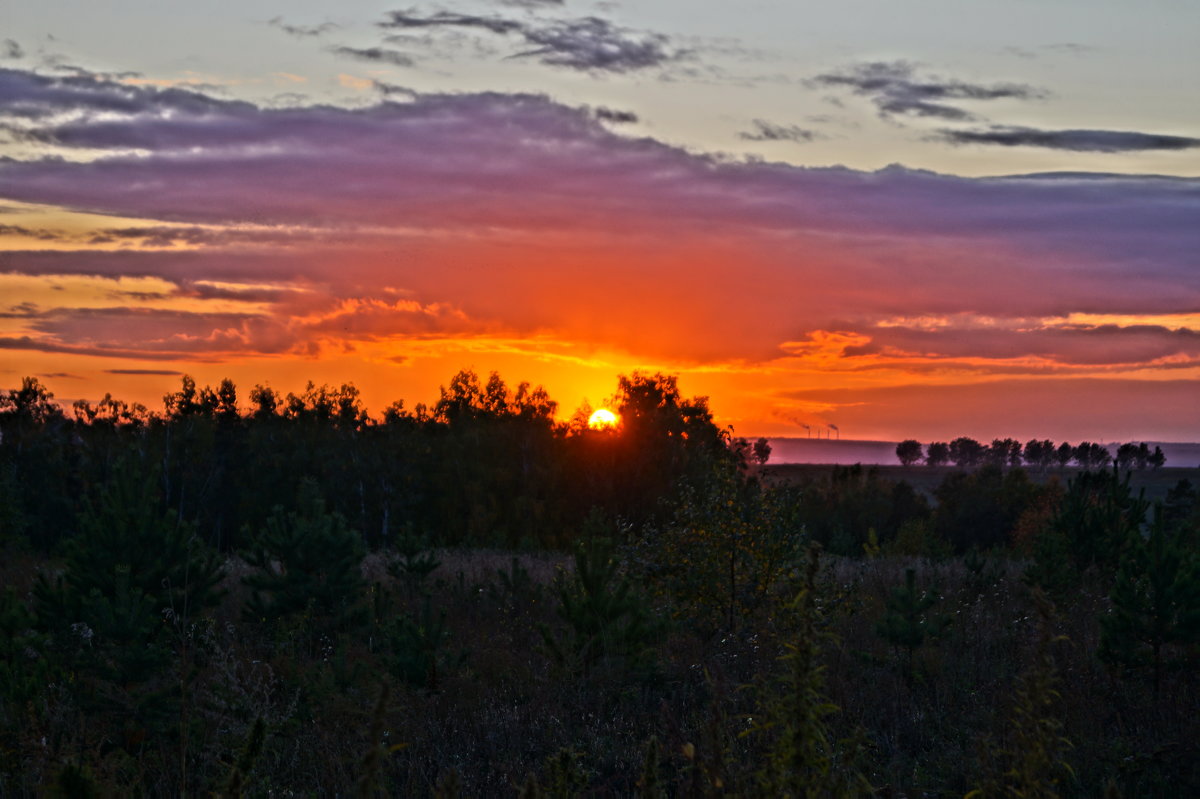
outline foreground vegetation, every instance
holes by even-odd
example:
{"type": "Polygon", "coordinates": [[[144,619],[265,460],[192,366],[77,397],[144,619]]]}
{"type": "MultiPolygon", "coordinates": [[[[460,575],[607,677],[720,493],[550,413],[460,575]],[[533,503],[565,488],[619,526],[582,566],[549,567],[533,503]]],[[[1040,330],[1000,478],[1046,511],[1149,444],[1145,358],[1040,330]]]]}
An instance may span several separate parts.
{"type": "Polygon", "coordinates": [[[392,407],[380,422],[368,418],[351,386],[281,397],[260,386],[243,413],[232,384],[201,390],[187,380],[156,415],[107,399],[67,416],[33,379],[0,397],[0,581],[0,795],[587,795],[1176,796],[1200,793],[1200,728],[1196,665],[1200,651],[1200,501],[1185,480],[1152,507],[1119,471],[1083,471],[1063,482],[1000,465],[947,473],[931,494],[856,466],[763,478],[748,446],[716,428],[703,399],[684,399],[669,376],[622,377],[616,399],[623,426],[613,433],[557,424],[546,393],[460,373],[433,409],[392,407]]]}

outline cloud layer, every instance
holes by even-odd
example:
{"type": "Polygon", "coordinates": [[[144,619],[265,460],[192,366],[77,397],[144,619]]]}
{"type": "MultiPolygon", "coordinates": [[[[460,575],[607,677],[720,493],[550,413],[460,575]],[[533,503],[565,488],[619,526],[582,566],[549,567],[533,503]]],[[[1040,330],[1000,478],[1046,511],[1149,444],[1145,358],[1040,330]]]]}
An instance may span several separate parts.
{"type": "MultiPolygon", "coordinates": [[[[757,162],[686,151],[647,137],[622,136],[616,123],[637,121],[627,112],[569,106],[532,94],[417,94],[356,109],[316,105],[282,109],[83,76],[56,77],[0,69],[0,130],[44,155],[0,161],[0,200],[138,220],[141,224],[95,222],[83,233],[9,224],[0,235],[53,247],[11,246],[0,254],[0,271],[46,287],[4,315],[0,348],[162,362],[342,352],[388,346],[392,360],[439,341],[490,343],[496,350],[536,349],[541,357],[585,359],[602,349],[664,366],[754,375],[786,410],[788,385],[832,374],[859,386],[874,380],[1173,374],[1200,368],[1200,180],[1075,174],[969,179],[895,167],[874,172],[757,162]],[[91,281],[93,301],[52,287],[66,276],[91,281]],[[123,287],[131,277],[157,282],[153,291],[123,287]]],[[[927,107],[980,94],[961,84],[901,91],[894,81],[871,91],[894,113],[945,115],[927,107]]],[[[805,142],[806,130],[757,121],[752,136],[805,142]]],[[[1016,96],[1016,88],[983,87],[983,95],[1016,96]]]]}

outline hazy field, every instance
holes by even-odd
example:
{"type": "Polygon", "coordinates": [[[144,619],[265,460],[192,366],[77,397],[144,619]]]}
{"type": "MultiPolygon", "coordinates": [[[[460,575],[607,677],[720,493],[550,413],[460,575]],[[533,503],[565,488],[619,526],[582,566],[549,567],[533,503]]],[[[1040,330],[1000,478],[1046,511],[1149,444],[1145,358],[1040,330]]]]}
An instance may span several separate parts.
{"type": "MultiPolygon", "coordinates": [[[[1157,470],[1132,471],[1131,484],[1135,490],[1144,489],[1146,498],[1152,501],[1164,499],[1167,491],[1182,479],[1187,479],[1194,485],[1200,485],[1200,467],[1186,468],[1168,466],[1157,470]]],[[[947,475],[960,470],[954,466],[929,467],[920,465],[908,467],[896,465],[877,465],[864,464],[864,468],[874,468],[886,479],[897,481],[904,480],[926,496],[932,498],[934,490],[941,484],[947,475]]],[[[768,480],[781,481],[819,480],[829,472],[831,464],[803,463],[768,464],[763,473],[768,480]]],[[[1056,478],[1064,483],[1080,471],[1079,467],[1042,469],[1026,469],[1031,478],[1039,483],[1056,478]]]]}

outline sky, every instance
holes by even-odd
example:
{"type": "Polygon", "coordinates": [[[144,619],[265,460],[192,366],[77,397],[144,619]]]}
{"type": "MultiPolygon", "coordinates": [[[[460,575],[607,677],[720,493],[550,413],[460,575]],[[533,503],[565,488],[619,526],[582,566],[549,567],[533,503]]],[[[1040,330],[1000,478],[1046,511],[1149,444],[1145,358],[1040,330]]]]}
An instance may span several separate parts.
{"type": "Polygon", "coordinates": [[[397,399],[429,403],[460,368],[544,385],[567,417],[584,402],[599,407],[633,370],[677,373],[684,394],[708,396],[719,423],[744,436],[788,436],[836,428],[844,439],[1047,437],[1062,440],[1200,441],[1200,15],[1193,0],[847,0],[843,3],[654,1],[447,0],[447,4],[254,0],[205,2],[6,0],[0,7],[0,387],[35,375],[64,402],[112,395],[156,408],[186,373],[202,384],[233,378],[244,398],[256,383],[298,393],[306,383],[354,383],[376,415],[397,399]]]}

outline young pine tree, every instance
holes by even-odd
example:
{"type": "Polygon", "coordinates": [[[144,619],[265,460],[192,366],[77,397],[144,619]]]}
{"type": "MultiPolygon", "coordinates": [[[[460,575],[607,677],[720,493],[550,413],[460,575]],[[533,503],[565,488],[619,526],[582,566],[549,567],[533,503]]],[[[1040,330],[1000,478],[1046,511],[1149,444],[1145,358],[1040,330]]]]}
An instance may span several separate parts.
{"type": "Polygon", "coordinates": [[[876,626],[876,633],[898,651],[906,652],[904,673],[910,680],[913,674],[914,653],[928,637],[939,637],[949,622],[949,617],[929,612],[940,601],[935,590],[919,591],[916,584],[915,569],[906,569],[904,585],[894,589],[886,602],[886,613],[876,626]]]}
{"type": "Polygon", "coordinates": [[[1064,756],[1073,744],[1063,736],[1058,710],[1061,697],[1058,688],[1060,681],[1052,649],[1054,644],[1064,640],[1051,634],[1054,606],[1040,589],[1033,588],[1033,598],[1039,617],[1039,638],[1033,660],[1019,676],[1014,687],[1014,702],[1004,727],[1002,740],[985,749],[985,775],[979,787],[967,794],[967,799],[1057,799],[1060,780],[1075,776],[1064,756]]]}
{"type": "Polygon", "coordinates": [[[749,731],[770,734],[771,740],[763,765],[758,774],[758,787],[762,796],[801,798],[870,796],[874,791],[856,766],[863,755],[861,741],[833,741],[827,719],[839,710],[826,697],[820,642],[829,635],[821,631],[823,624],[816,594],[816,577],[818,570],[818,549],[814,546],[810,551],[802,587],[790,607],[796,623],[794,637],[786,646],[786,652],[780,659],[784,667],[774,687],[761,701],[758,716],[764,720],[749,731]]]}
{"type": "Polygon", "coordinates": [[[219,596],[216,588],[223,575],[217,556],[196,537],[193,527],[165,508],[159,490],[158,470],[130,457],[117,464],[109,481],[85,501],[77,536],[68,543],[65,570],[60,585],[54,588],[44,579],[37,589],[40,616],[66,614],[66,623],[81,621],[93,592],[106,599],[115,599],[119,589],[142,593],[151,600],[157,612],[168,610],[176,616],[185,618],[217,602],[219,596]]]}
{"type": "Polygon", "coordinates": [[[317,485],[305,480],[298,493],[298,509],[290,513],[277,506],[243,556],[256,572],[243,578],[243,583],[253,590],[243,610],[250,619],[273,621],[304,613],[311,613],[315,631],[334,632],[351,628],[364,619],[363,597],[365,587],[360,566],[363,555],[361,539],[340,514],[327,512],[317,485]]]}
{"type": "Polygon", "coordinates": [[[1122,480],[1114,468],[1108,471],[1083,472],[1068,482],[1067,491],[1049,524],[1034,541],[1033,562],[1025,574],[1025,581],[1057,597],[1064,597],[1078,584],[1081,574],[1093,567],[1104,573],[1114,573],[1125,550],[1139,539],[1149,505],[1141,494],[1133,495],[1128,472],[1122,480]]]}
{"type": "Polygon", "coordinates": [[[423,585],[426,578],[440,566],[440,562],[431,550],[427,539],[414,533],[410,527],[406,527],[404,534],[398,540],[396,546],[398,556],[387,564],[388,573],[404,583],[409,589],[410,593],[416,593],[423,585]]]}
{"type": "Polygon", "coordinates": [[[544,627],[542,634],[547,649],[555,661],[586,675],[602,661],[622,662],[627,667],[640,668],[649,666],[653,646],[664,626],[653,614],[647,602],[634,588],[631,579],[622,573],[611,541],[602,537],[580,544],[576,549],[574,574],[560,577],[557,587],[559,602],[558,615],[566,625],[565,632],[557,635],[544,627]]]}
{"type": "Polygon", "coordinates": [[[1187,654],[1186,648],[1200,642],[1200,556],[1182,544],[1183,535],[1167,530],[1163,510],[1158,506],[1148,539],[1135,539],[1125,552],[1110,597],[1113,612],[1101,619],[1102,634],[1099,654],[1106,661],[1133,669],[1150,671],[1157,695],[1164,669],[1183,662],[1187,654]]]}
{"type": "Polygon", "coordinates": [[[52,636],[54,644],[85,677],[127,685],[149,681],[170,658],[164,616],[183,622],[217,602],[217,585],[223,575],[216,556],[195,537],[192,527],[164,508],[158,490],[157,470],[129,457],[117,465],[110,480],[85,502],[77,536],[68,543],[64,573],[53,581],[41,576],[33,591],[39,625],[52,636]]]}

